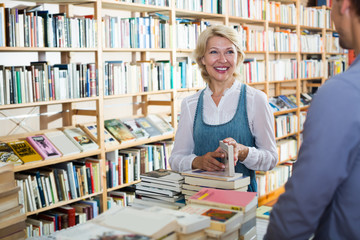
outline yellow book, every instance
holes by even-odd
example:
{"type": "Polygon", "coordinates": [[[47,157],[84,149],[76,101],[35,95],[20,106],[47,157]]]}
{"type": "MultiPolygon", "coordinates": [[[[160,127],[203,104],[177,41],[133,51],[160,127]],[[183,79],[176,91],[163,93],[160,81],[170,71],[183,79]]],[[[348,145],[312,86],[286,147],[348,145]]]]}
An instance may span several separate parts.
{"type": "Polygon", "coordinates": [[[28,163],[42,160],[42,158],[26,140],[16,140],[18,141],[13,141],[8,143],[8,145],[12,148],[14,152],[24,163],[28,163]]]}

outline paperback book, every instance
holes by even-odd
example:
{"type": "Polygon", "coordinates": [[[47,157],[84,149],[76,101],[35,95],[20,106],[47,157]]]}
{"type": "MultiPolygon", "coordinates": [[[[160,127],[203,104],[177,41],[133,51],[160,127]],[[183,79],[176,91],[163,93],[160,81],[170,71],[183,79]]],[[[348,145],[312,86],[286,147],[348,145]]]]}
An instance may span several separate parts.
{"type": "Polygon", "coordinates": [[[58,131],[47,132],[43,134],[56,146],[56,147],[62,154],[63,156],[67,156],[73,154],[77,154],[81,152],[80,148],[71,141],[62,131],[56,130],[58,131]]]}
{"type": "Polygon", "coordinates": [[[38,135],[34,136],[30,136],[25,139],[32,145],[32,146],[41,156],[44,160],[59,157],[61,157],[62,154],[57,150],[55,146],[51,143],[45,135],[38,135]]]}
{"type": "MultiPolygon", "coordinates": [[[[89,123],[81,125],[83,129],[96,143],[97,139],[97,127],[96,123],[89,123]]],[[[115,146],[119,145],[119,143],[105,128],[104,130],[104,138],[105,146],[108,147],[115,146]]]]}
{"type": "Polygon", "coordinates": [[[42,158],[26,140],[19,140],[17,141],[13,141],[8,143],[11,148],[12,148],[14,152],[24,163],[28,163],[42,160],[42,158]]]}
{"type": "Polygon", "coordinates": [[[126,119],[122,121],[131,132],[132,134],[136,136],[137,139],[145,139],[150,137],[150,134],[144,129],[140,126],[138,122],[135,121],[135,119],[126,119]]]}
{"type": "Polygon", "coordinates": [[[138,124],[147,132],[150,134],[150,137],[153,137],[162,135],[162,132],[152,123],[146,118],[144,117],[139,118],[135,119],[138,124]]]}
{"type": "Polygon", "coordinates": [[[159,115],[155,114],[149,114],[146,118],[155,126],[158,128],[163,135],[171,134],[174,132],[174,128],[164,119],[159,115]]]}
{"type": "Polygon", "coordinates": [[[99,148],[97,144],[83,131],[78,127],[74,128],[72,128],[64,129],[64,132],[69,138],[77,147],[83,151],[86,151],[95,150],[99,148]]]}
{"type": "Polygon", "coordinates": [[[105,120],[105,128],[121,143],[125,143],[134,141],[136,138],[126,126],[120,119],[111,119],[109,120],[105,120]]]}
{"type": "Polygon", "coordinates": [[[23,162],[14,152],[10,146],[6,143],[0,143],[0,162],[5,162],[14,163],[14,165],[19,165],[23,164],[23,162]]]}

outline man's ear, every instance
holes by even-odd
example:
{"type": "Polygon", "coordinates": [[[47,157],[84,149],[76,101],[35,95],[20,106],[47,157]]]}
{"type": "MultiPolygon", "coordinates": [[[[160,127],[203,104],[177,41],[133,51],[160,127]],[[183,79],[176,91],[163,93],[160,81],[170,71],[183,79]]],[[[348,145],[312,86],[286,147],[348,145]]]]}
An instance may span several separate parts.
{"type": "Polygon", "coordinates": [[[341,4],[340,2],[341,6],[340,9],[340,13],[343,15],[344,14],[350,9],[351,5],[351,0],[341,0],[341,4]]]}

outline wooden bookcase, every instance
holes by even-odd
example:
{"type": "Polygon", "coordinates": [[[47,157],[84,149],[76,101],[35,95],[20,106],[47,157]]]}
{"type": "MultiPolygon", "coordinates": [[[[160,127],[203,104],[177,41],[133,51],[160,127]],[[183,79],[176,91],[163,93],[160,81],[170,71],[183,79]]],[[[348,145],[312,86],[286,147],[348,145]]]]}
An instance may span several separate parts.
{"type": "MultiPolygon", "coordinates": [[[[0,113],[6,117],[10,114],[18,114],[19,118],[23,118],[24,112],[31,113],[28,109],[37,109],[39,117],[38,129],[24,133],[0,137],[0,141],[5,141],[22,138],[44,132],[55,128],[53,122],[60,122],[60,127],[75,126],[79,118],[85,117],[97,122],[98,130],[98,150],[60,158],[22,165],[15,167],[15,171],[19,172],[27,170],[96,155],[101,160],[102,178],[102,191],[80,198],[62,202],[31,212],[27,212],[28,216],[94,196],[100,196],[102,200],[101,211],[107,210],[106,201],[107,193],[130,184],[125,184],[117,187],[108,189],[106,184],[105,161],[106,152],[173,138],[173,134],[166,136],[157,137],[125,144],[107,150],[103,144],[104,135],[103,131],[107,108],[111,109],[112,101],[122,102],[126,99],[133,103],[129,111],[125,113],[129,116],[148,115],[153,107],[165,107],[172,117],[172,124],[176,130],[180,101],[179,96],[185,93],[192,93],[200,88],[182,89],[176,89],[120,95],[104,96],[103,64],[107,54],[117,54],[120,60],[123,54],[130,54],[132,61],[141,60],[149,60],[152,54],[161,54],[171,61],[172,66],[176,65],[176,57],[191,54],[192,49],[177,49],[175,43],[178,36],[175,30],[176,18],[187,18],[210,21],[219,24],[231,25],[240,24],[259,27],[265,30],[265,41],[268,42],[267,35],[269,29],[294,29],[299,39],[301,30],[317,31],[322,34],[325,47],[325,34],[334,30],[323,28],[314,28],[301,26],[299,22],[299,12],[300,0],[280,1],[284,4],[294,4],[297,8],[297,24],[288,24],[276,23],[264,20],[247,19],[228,15],[230,0],[223,0],[225,14],[216,14],[177,9],[174,1],[170,1],[170,6],[164,7],[149,5],[128,3],[112,0],[60,0],[55,2],[47,0],[35,0],[36,3],[58,4],[61,12],[66,12],[69,17],[75,14],[72,10],[73,6],[82,6],[92,9],[94,17],[97,21],[97,48],[52,48],[0,47],[0,52],[4,53],[21,52],[37,52],[40,60],[46,58],[45,53],[56,52],[61,54],[61,63],[71,63],[73,54],[86,52],[94,55],[95,62],[98,73],[98,96],[94,97],[20,104],[0,105],[0,113]],[[120,15],[126,13],[131,16],[146,16],[150,13],[158,12],[169,17],[171,47],[167,49],[109,48],[104,48],[102,43],[103,39],[103,28],[101,20],[107,10],[120,15]],[[53,115],[46,114],[51,112],[53,106],[59,108],[58,113],[53,115]],[[81,108],[82,104],[90,104],[91,108],[81,108]]],[[[298,106],[300,102],[300,93],[309,91],[310,87],[317,87],[326,81],[325,77],[302,79],[300,77],[295,79],[269,82],[267,75],[264,82],[248,84],[263,91],[270,97],[279,95],[288,90],[296,94],[298,106]]],[[[297,52],[270,52],[267,47],[262,51],[245,51],[247,56],[260,56],[265,62],[265,67],[268,68],[270,59],[280,59],[285,56],[296,58],[298,66],[298,76],[300,76],[300,61],[310,54],[317,55],[324,61],[329,54],[325,51],[314,53],[301,53],[300,48],[300,39],[297,52]]],[[[277,191],[273,191],[259,198],[259,206],[279,195],[277,191]]],[[[276,112],[274,117],[291,112],[299,116],[301,111],[306,111],[308,107],[300,107],[286,111],[276,112]]],[[[298,131],[280,138],[293,137],[297,140],[299,148],[301,139],[300,123],[298,123],[298,131]]],[[[16,124],[14,128],[21,127],[21,121],[10,120],[16,124]]],[[[116,108],[111,111],[122,111],[116,108]]],[[[284,191],[280,187],[279,192],[284,191]]]]}

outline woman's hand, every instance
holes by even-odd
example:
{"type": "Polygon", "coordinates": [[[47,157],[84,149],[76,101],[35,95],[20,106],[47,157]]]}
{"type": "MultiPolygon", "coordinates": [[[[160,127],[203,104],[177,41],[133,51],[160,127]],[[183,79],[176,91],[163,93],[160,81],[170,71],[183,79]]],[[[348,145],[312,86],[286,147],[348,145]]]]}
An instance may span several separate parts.
{"type": "Polygon", "coordinates": [[[217,150],[213,152],[209,152],[202,156],[199,156],[194,159],[192,163],[192,168],[195,169],[201,169],[207,171],[219,171],[225,168],[225,165],[217,160],[216,158],[221,158],[225,157],[224,154],[225,153],[221,153],[219,147],[217,150]]]}
{"type": "Polygon", "coordinates": [[[241,162],[245,160],[249,152],[249,148],[244,145],[238,143],[232,138],[227,138],[223,140],[223,142],[233,146],[234,150],[234,161],[235,166],[236,164],[239,159],[241,162]]]}

